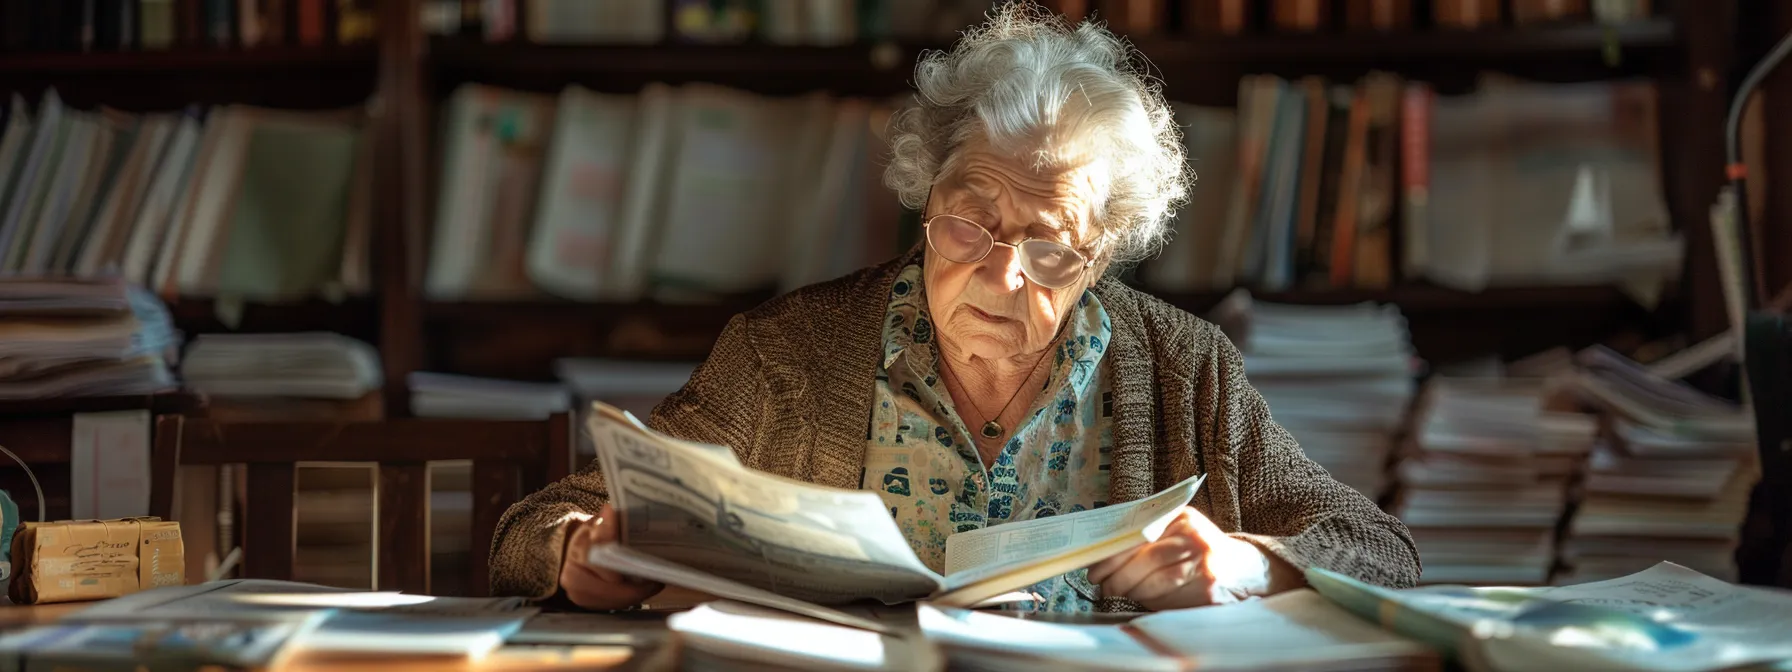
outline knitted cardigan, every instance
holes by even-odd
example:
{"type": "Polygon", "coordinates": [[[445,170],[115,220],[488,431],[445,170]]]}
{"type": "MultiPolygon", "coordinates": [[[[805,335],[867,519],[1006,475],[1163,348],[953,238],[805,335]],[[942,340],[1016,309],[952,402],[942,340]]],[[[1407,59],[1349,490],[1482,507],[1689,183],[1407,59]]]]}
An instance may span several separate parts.
{"type": "MultiPolygon", "coordinates": [[[[1225,532],[1254,542],[1299,569],[1322,567],[1374,584],[1397,588],[1415,585],[1421,565],[1407,527],[1358,492],[1338,482],[1305,455],[1291,435],[1274,421],[1262,396],[1246,381],[1241,354],[1216,326],[1108,277],[1091,287],[1110,315],[1113,330],[1105,363],[1112,366],[1115,444],[1111,458],[1111,503],[1141,499],[1197,473],[1208,476],[1192,504],[1225,532]]],[[[845,489],[859,488],[875,377],[881,356],[881,325],[894,278],[922,252],[919,246],[893,261],[786,294],[731,319],[707,358],[684,387],[654,409],[647,424],[657,430],[684,439],[732,447],[743,465],[790,478],[845,489]]],[[[546,599],[557,597],[566,519],[573,513],[596,514],[609,496],[596,462],[524,499],[501,516],[490,558],[492,594],[546,599]]]]}

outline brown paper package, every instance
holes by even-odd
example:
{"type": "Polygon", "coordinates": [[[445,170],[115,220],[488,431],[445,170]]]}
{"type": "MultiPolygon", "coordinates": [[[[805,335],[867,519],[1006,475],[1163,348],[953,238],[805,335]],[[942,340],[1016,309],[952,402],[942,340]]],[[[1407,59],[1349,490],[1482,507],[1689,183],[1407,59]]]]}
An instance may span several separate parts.
{"type": "Polygon", "coordinates": [[[147,517],[102,521],[65,521],[23,524],[14,536],[10,554],[16,572],[8,588],[9,599],[16,604],[38,604],[108,599],[158,587],[185,584],[184,548],[179,523],[147,517]]]}

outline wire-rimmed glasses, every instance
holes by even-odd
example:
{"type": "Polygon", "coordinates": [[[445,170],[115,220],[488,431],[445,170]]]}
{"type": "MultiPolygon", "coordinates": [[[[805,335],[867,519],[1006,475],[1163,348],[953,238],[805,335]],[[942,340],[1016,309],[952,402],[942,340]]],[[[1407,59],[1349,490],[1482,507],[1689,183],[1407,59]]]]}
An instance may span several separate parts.
{"type": "Polygon", "coordinates": [[[983,260],[997,244],[1015,249],[1024,275],[1038,285],[1054,289],[1065,287],[1077,281],[1083,272],[1093,264],[1092,260],[1074,248],[1054,240],[1029,237],[1013,244],[996,241],[988,230],[979,224],[955,215],[941,214],[930,218],[923,223],[929,245],[944,258],[957,263],[974,264],[983,260]]]}

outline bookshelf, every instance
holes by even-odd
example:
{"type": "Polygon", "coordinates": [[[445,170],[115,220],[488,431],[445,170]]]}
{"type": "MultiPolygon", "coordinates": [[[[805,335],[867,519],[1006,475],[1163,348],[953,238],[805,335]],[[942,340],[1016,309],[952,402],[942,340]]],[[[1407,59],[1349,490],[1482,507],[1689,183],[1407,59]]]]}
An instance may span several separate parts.
{"type": "MultiPolygon", "coordinates": [[[[593,304],[548,299],[490,302],[431,302],[421,295],[435,180],[435,111],[455,85],[470,81],[544,93],[574,82],[604,92],[632,92],[649,82],[711,82],[773,96],[820,90],[846,95],[887,96],[906,92],[917,54],[944,44],[894,42],[833,47],[673,44],[564,46],[427,35],[417,19],[423,0],[380,2],[375,42],[347,47],[206,50],[186,47],[164,52],[0,54],[0,75],[12,90],[32,93],[54,85],[71,104],[153,109],[189,103],[229,102],[317,109],[379,100],[370,138],[375,144],[374,297],[335,304],[319,300],[245,307],[240,325],[226,325],[208,299],[182,299],[170,306],[185,331],[323,329],[376,341],[384,360],[389,417],[406,416],[405,374],[420,369],[540,379],[555,356],[701,357],[729,317],[771,296],[762,292],[705,304],[593,304]]],[[[1740,1],[1671,4],[1656,18],[1618,25],[1570,24],[1468,31],[1284,34],[1257,32],[1236,36],[1143,35],[1132,37],[1173,100],[1205,104],[1232,104],[1242,73],[1348,78],[1375,69],[1433,82],[1443,91],[1484,70],[1553,81],[1649,78],[1660,84],[1664,193],[1675,223],[1686,237],[1687,272],[1662,308],[1649,315],[1610,287],[1504,288],[1470,294],[1417,284],[1380,291],[1300,291],[1258,295],[1262,300],[1312,304],[1389,301],[1413,318],[1414,339],[1427,357],[1488,345],[1513,354],[1534,343],[1585,344],[1617,329],[1663,323],[1701,337],[1726,326],[1705,214],[1722,180],[1721,129],[1726,85],[1735,62],[1740,1]]],[[[1210,307],[1222,293],[1163,297],[1191,311],[1210,307]]]]}

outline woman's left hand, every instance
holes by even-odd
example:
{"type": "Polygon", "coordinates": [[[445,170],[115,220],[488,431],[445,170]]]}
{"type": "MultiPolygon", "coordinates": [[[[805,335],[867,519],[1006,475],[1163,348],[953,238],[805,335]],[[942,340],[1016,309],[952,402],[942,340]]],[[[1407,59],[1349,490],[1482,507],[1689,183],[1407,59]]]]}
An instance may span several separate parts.
{"type": "Polygon", "coordinates": [[[1128,598],[1154,611],[1235,602],[1270,592],[1273,559],[1254,544],[1228,535],[1193,507],[1184,506],[1159,539],[1091,566],[1088,571],[1088,581],[1100,585],[1105,596],[1128,598]]]}

